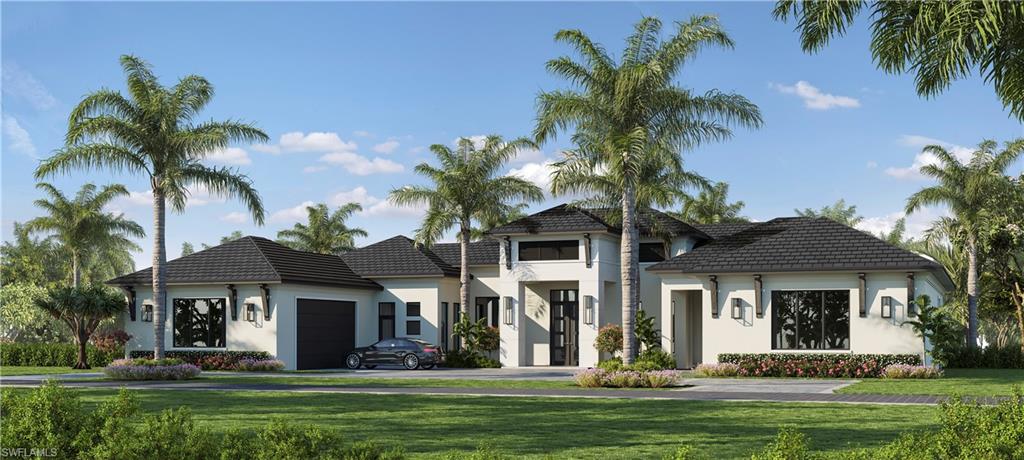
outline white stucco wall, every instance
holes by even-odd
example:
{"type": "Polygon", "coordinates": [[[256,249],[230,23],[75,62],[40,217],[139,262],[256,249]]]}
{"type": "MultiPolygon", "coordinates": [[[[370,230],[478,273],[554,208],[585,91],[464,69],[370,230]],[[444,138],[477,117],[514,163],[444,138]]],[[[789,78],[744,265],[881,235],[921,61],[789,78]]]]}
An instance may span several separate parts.
{"type": "Polygon", "coordinates": [[[385,288],[377,296],[372,307],[373,315],[372,322],[372,337],[377,341],[378,335],[379,303],[384,302],[395,302],[395,309],[396,323],[395,330],[396,336],[418,338],[434,343],[440,343],[440,304],[439,291],[443,279],[439,277],[425,277],[423,278],[378,278],[373,280],[385,288]],[[406,328],[409,319],[415,320],[419,318],[421,331],[419,335],[408,335],[406,328]],[[408,317],[407,312],[407,306],[408,302],[420,302],[420,317],[408,317]]]}

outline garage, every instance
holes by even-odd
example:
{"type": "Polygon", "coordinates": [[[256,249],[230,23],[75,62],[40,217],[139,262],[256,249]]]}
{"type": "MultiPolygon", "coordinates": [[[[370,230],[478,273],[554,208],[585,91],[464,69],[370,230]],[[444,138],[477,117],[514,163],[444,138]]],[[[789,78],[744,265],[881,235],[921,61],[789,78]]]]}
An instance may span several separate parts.
{"type": "Polygon", "coordinates": [[[344,359],[347,353],[355,348],[355,312],[356,302],[327,300],[305,299],[296,300],[297,314],[297,369],[315,369],[342,368],[344,359]]]}

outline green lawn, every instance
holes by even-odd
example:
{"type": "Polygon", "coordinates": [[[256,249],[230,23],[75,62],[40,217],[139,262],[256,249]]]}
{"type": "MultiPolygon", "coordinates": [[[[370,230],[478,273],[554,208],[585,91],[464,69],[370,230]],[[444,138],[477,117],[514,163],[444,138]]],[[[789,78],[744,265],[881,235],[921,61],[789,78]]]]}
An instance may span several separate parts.
{"type": "Polygon", "coordinates": [[[876,379],[867,379],[839,390],[838,393],[855,394],[897,394],[920,395],[948,395],[956,393],[966,396],[1011,396],[1013,384],[1024,387],[1024,369],[946,369],[944,378],[934,379],[902,379],[898,380],[876,379]]]}
{"type": "Polygon", "coordinates": [[[24,366],[0,366],[0,376],[40,375],[75,373],[102,372],[102,368],[96,367],[92,369],[79,370],[68,367],[46,367],[24,366]]]}
{"type": "Polygon", "coordinates": [[[223,383],[260,384],[278,384],[301,385],[355,387],[384,387],[477,388],[526,389],[553,389],[578,388],[572,380],[518,380],[496,379],[491,380],[475,379],[458,379],[396,378],[333,377],[297,376],[266,377],[262,376],[222,376],[210,374],[206,374],[202,379],[223,383]]]}
{"type": "MultiPolygon", "coordinates": [[[[340,429],[348,440],[372,439],[383,443],[403,445],[412,458],[429,458],[453,449],[469,452],[485,439],[509,455],[538,458],[550,455],[556,458],[660,458],[682,444],[689,444],[716,458],[745,458],[771,440],[781,425],[795,425],[809,436],[813,450],[830,452],[874,446],[893,439],[901,430],[935,428],[938,408],[923,406],[895,406],[601,399],[339,394],[231,391],[137,390],[144,411],[149,412],[186,405],[192,409],[196,421],[217,430],[259,427],[276,416],[297,423],[313,423],[340,429]]],[[[86,403],[94,404],[115,393],[111,390],[80,390],[86,403]]]]}

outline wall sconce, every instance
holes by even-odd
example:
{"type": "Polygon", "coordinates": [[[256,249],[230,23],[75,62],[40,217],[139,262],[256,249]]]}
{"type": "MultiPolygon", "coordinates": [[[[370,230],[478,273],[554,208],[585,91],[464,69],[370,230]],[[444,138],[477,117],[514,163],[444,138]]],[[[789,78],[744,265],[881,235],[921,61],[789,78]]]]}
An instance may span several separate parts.
{"type": "Polygon", "coordinates": [[[594,297],[590,295],[584,295],[584,324],[589,325],[594,325],[594,297]]]}
{"type": "Polygon", "coordinates": [[[245,303],[245,320],[249,322],[256,322],[256,307],[254,303],[245,303]]]}
{"type": "Polygon", "coordinates": [[[892,318],[893,314],[892,297],[888,296],[883,296],[882,299],[881,313],[883,318],[892,318]]]}
{"type": "Polygon", "coordinates": [[[731,311],[731,317],[734,319],[743,319],[743,308],[742,299],[738,298],[734,298],[731,311]]]}
{"type": "Polygon", "coordinates": [[[142,311],[142,322],[153,322],[153,308],[154,308],[152,304],[144,304],[142,311]]]}
{"type": "Polygon", "coordinates": [[[511,326],[513,323],[513,301],[512,297],[506,296],[503,299],[503,324],[511,326]]]}

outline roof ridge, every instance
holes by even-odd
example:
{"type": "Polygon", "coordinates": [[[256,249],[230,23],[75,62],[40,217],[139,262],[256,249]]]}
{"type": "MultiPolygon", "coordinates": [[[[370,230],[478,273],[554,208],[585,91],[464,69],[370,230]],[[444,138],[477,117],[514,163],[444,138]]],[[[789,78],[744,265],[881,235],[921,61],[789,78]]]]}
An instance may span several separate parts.
{"type": "Polygon", "coordinates": [[[262,248],[258,245],[252,236],[243,237],[249,241],[268,265],[280,280],[282,277],[276,266],[272,263],[264,252],[262,248]]]}

